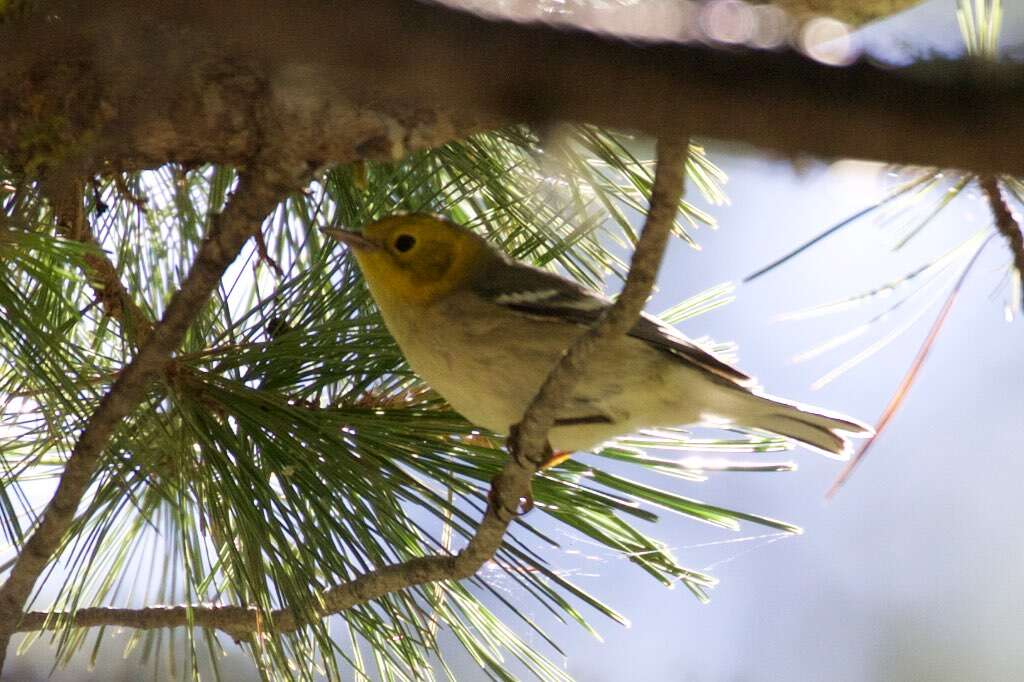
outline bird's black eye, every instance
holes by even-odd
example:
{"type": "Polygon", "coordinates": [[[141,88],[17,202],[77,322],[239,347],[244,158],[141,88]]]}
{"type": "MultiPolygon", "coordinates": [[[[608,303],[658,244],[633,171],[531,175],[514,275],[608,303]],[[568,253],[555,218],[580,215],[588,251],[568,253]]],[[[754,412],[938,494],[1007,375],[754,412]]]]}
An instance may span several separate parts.
{"type": "Polygon", "coordinates": [[[394,248],[400,252],[406,252],[413,248],[417,240],[412,235],[406,234],[401,234],[394,240],[394,248]]]}

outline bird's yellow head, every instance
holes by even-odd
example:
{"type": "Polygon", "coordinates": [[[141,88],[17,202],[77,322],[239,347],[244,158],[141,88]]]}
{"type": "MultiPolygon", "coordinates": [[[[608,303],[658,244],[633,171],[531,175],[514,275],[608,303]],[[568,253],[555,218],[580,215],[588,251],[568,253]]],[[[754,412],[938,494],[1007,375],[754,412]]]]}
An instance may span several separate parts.
{"type": "Polygon", "coordinates": [[[406,214],[387,217],[364,227],[361,233],[325,228],[324,233],[351,247],[374,297],[382,307],[390,303],[405,304],[414,303],[425,304],[444,296],[463,284],[493,252],[484,240],[467,229],[437,216],[426,214],[406,214]]]}

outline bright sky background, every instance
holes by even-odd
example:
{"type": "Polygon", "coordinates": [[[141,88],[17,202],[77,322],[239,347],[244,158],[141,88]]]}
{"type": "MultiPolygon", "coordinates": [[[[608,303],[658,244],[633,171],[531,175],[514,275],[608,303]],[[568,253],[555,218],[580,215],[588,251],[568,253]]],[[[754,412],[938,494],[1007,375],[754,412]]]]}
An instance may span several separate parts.
{"type": "MultiPolygon", "coordinates": [[[[1024,661],[1018,634],[1024,630],[1024,512],[1018,502],[1024,471],[1021,449],[1024,406],[1024,323],[1003,320],[1005,251],[999,241],[991,243],[974,271],[903,408],[847,487],[829,504],[822,497],[841,466],[805,451],[786,454],[800,464],[797,473],[723,474],[704,484],[670,483],[692,497],[788,520],[806,528],[804,536],[777,538],[754,526],[736,534],[668,516],[653,529],[689,567],[711,570],[722,581],[708,605],[701,605],[684,589],[666,591],[637,569],[560,531],[566,553],[551,560],[633,620],[629,630],[594,618],[606,641],[601,644],[573,625],[549,628],[568,653],[567,669],[582,681],[597,682],[629,679],[728,682],[747,680],[1018,680],[1024,661]]],[[[787,362],[792,356],[853,327],[883,308],[876,306],[808,321],[774,322],[780,313],[861,292],[940,254],[988,222],[986,208],[976,196],[956,201],[927,233],[902,253],[890,254],[891,233],[866,220],[751,285],[739,288],[736,302],[681,325],[686,334],[738,342],[741,368],[757,376],[772,393],[875,421],[906,370],[938,307],[934,304],[918,323],[886,349],[818,392],[808,386],[823,373],[905,321],[918,309],[913,304],[860,341],[802,365],[787,362]]],[[[730,207],[710,209],[722,224],[718,231],[698,233],[702,254],[674,243],[650,309],[655,312],[714,284],[740,278],[880,196],[891,181],[873,165],[774,162],[750,151],[711,145],[709,155],[729,173],[730,207]]],[[[959,44],[952,0],[939,0],[868,30],[866,38],[879,51],[903,44],[914,50],[954,48],[959,44]]],[[[1024,6],[1007,1],[1007,46],[1024,36],[1024,6]]],[[[72,669],[56,673],[52,680],[108,680],[114,662],[90,673],[72,669]]],[[[486,679],[470,664],[459,666],[461,680],[486,679]]],[[[38,644],[33,655],[47,671],[52,652],[38,644]]],[[[511,590],[510,598],[530,610],[529,596],[511,590]]],[[[18,671],[23,658],[11,660],[10,679],[20,679],[18,671]]],[[[128,674],[149,676],[153,669],[130,666],[128,674]]]]}
{"type": "MultiPolygon", "coordinates": [[[[591,586],[634,618],[633,629],[602,628],[608,642],[599,647],[571,635],[569,668],[580,680],[773,680],[1012,679],[1024,666],[1018,635],[1024,628],[1024,616],[1016,606],[1024,593],[1024,516],[1017,503],[1024,464],[1019,457],[1024,399],[1024,369],[1017,359],[1024,329],[1003,319],[1002,294],[991,300],[1007,256],[995,242],[976,268],[904,407],[850,483],[830,504],[822,496],[841,467],[808,452],[793,453],[801,468],[793,474],[723,475],[685,492],[716,503],[752,510],[802,525],[807,533],[765,546],[758,540],[686,549],[698,543],[743,539],[764,532],[754,527],[736,536],[668,518],[658,534],[675,542],[680,556],[699,569],[711,565],[722,582],[704,607],[682,592],[666,593],[629,566],[601,564],[591,586]]],[[[910,270],[921,258],[886,253],[887,235],[866,222],[740,291],[736,303],[683,324],[684,331],[738,341],[742,368],[755,373],[770,391],[874,421],[888,400],[926,332],[937,306],[893,345],[818,392],[808,389],[813,380],[869,343],[865,340],[803,365],[789,364],[786,359],[863,321],[880,306],[803,322],[772,322],[775,314],[872,288],[893,272],[910,270]]],[[[720,212],[721,231],[702,236],[703,254],[676,247],[661,280],[661,300],[671,301],[723,279],[738,278],[861,206],[860,178],[839,175],[817,165],[798,178],[786,164],[713,153],[729,173],[733,207],[720,212]]],[[[937,255],[979,226],[985,215],[977,199],[951,205],[943,222],[912,251],[937,255]]],[[[908,310],[870,336],[873,341],[908,318],[908,310]]]]}
{"type": "MultiPolygon", "coordinates": [[[[628,563],[603,556],[588,561],[571,554],[564,562],[586,586],[632,617],[632,628],[603,625],[603,645],[571,626],[555,632],[568,654],[567,668],[579,679],[594,682],[633,679],[714,682],[777,680],[1017,680],[1024,665],[1019,635],[1024,629],[1024,512],[1018,503],[1024,468],[1020,445],[1024,431],[1024,365],[1019,361],[1024,325],[1004,321],[1006,251],[994,241],[975,269],[903,408],[846,488],[830,503],[823,496],[841,466],[807,452],[794,452],[800,471],[786,474],[725,474],[684,491],[698,498],[761,513],[804,526],[803,537],[750,539],[765,532],[755,527],[736,535],[667,516],[656,530],[690,566],[712,569],[721,582],[708,605],[700,605],[683,590],[665,591],[628,563]]],[[[798,366],[787,359],[866,320],[882,306],[801,322],[774,322],[777,314],[865,291],[942,253],[988,222],[986,208],[974,192],[947,208],[939,221],[902,253],[890,254],[891,233],[866,220],[754,283],[740,288],[735,303],[680,325],[687,334],[738,342],[741,367],[757,376],[774,393],[874,421],[888,401],[924,337],[941,301],[887,349],[818,392],[808,387],[819,376],[907,320],[918,307],[913,305],[863,340],[798,366]]],[[[718,232],[699,234],[702,254],[675,243],[660,279],[660,293],[649,308],[655,311],[720,281],[737,280],[884,194],[886,176],[870,166],[810,164],[800,169],[741,150],[711,146],[710,156],[728,172],[731,207],[711,209],[722,224],[718,232]]],[[[863,38],[878,54],[961,49],[952,0],[941,0],[869,29],[863,38]]],[[[1012,50],[1024,33],[1024,6],[1007,2],[1003,45],[1012,50]]],[[[594,554],[592,547],[569,542],[566,549],[594,554]]],[[[485,679],[466,668],[465,680],[485,679]]]]}

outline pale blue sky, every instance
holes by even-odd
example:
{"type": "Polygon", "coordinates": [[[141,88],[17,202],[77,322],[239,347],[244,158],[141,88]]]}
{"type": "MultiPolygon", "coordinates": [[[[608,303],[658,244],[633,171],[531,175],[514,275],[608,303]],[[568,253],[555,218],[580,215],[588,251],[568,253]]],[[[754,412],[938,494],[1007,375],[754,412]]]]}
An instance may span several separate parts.
{"type": "MultiPolygon", "coordinates": [[[[1024,366],[1018,360],[1024,326],[1004,322],[1002,273],[1008,258],[1000,242],[993,242],[976,267],[903,408],[847,487],[829,504],[822,496],[841,467],[807,452],[795,453],[801,469],[791,474],[722,475],[685,493],[802,524],[807,534],[767,544],[772,538],[698,547],[692,545],[761,535],[763,530],[751,527],[737,537],[684,520],[666,518],[654,531],[678,548],[679,557],[700,569],[712,564],[722,583],[703,607],[682,590],[666,592],[624,561],[577,561],[575,570],[595,575],[580,581],[633,618],[632,628],[602,627],[603,645],[570,627],[554,632],[569,653],[567,670],[586,682],[632,679],[722,682],[776,680],[1014,680],[1024,668],[1024,512],[1017,503],[1024,467],[1020,446],[1024,432],[1024,366]]],[[[973,193],[952,205],[926,235],[900,254],[888,253],[889,234],[867,220],[739,292],[735,303],[681,325],[686,333],[737,341],[742,368],[757,375],[772,392],[875,420],[894,391],[933,319],[937,306],[889,348],[819,392],[808,389],[813,380],[869,343],[864,341],[801,366],[787,363],[789,357],[856,325],[880,307],[804,322],[772,322],[778,313],[863,291],[940,254],[988,221],[984,206],[973,193]]],[[[732,207],[713,209],[722,229],[700,234],[701,254],[675,244],[660,280],[661,291],[650,307],[654,311],[719,281],[738,279],[881,195],[881,185],[816,164],[800,169],[741,151],[712,147],[711,155],[728,173],[732,207]]],[[[959,38],[951,0],[931,3],[867,32],[873,50],[957,50],[959,38]]],[[[1006,2],[1007,28],[1003,45],[1019,43],[1024,7],[1006,2]]],[[[872,341],[907,319],[909,310],[869,337],[872,341]]]]}

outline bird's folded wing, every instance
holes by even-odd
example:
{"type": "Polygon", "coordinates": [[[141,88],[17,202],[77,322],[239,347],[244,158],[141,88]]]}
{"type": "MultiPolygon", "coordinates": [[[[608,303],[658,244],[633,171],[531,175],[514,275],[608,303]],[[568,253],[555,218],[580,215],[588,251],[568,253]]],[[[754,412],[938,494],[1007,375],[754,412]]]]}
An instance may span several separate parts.
{"type": "MultiPolygon", "coordinates": [[[[575,324],[589,326],[612,304],[610,300],[554,273],[508,260],[500,267],[488,269],[486,278],[481,277],[473,283],[474,293],[509,310],[536,317],[561,320],[575,324]]],[[[656,317],[644,313],[630,331],[630,335],[672,355],[696,368],[741,387],[750,388],[755,385],[754,379],[720,359],[656,317]]]]}

